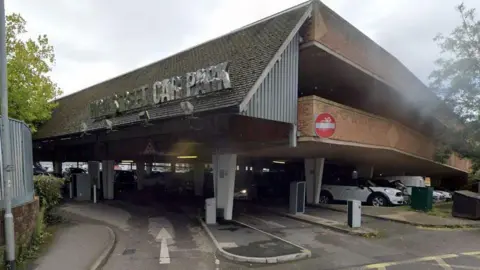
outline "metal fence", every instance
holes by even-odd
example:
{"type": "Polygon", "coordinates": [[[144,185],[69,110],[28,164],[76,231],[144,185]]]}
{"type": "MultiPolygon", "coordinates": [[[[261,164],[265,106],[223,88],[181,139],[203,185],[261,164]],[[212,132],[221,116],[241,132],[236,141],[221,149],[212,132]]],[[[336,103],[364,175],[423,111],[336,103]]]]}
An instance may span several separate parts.
{"type": "MultiPolygon", "coordinates": [[[[10,119],[11,146],[13,167],[11,192],[12,200],[12,207],[32,201],[34,196],[33,171],[33,167],[32,138],[30,130],[26,124],[18,120],[10,119]]],[[[2,181],[0,188],[1,189],[0,196],[0,207],[4,208],[4,185],[2,181]]],[[[3,177],[3,171],[0,167],[0,173],[3,177]]]]}

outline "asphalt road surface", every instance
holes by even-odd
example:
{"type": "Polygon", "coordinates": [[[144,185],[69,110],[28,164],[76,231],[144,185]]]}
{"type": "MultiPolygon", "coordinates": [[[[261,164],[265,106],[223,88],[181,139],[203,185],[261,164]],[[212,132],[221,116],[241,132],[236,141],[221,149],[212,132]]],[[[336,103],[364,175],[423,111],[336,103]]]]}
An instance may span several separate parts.
{"type": "Polygon", "coordinates": [[[213,244],[196,220],[197,206],[191,204],[181,203],[177,199],[148,206],[136,206],[124,203],[112,204],[130,214],[127,229],[117,230],[118,243],[104,270],[141,269],[220,269],[224,270],[249,269],[275,270],[306,269],[456,269],[480,269],[480,230],[428,230],[416,228],[412,226],[377,220],[367,220],[369,225],[381,231],[380,237],[372,239],[338,233],[313,225],[262,211],[256,211],[238,203],[234,213],[237,220],[276,235],[306,248],[312,252],[312,258],[299,261],[276,265],[258,265],[237,263],[229,261],[216,254],[213,244]]]}

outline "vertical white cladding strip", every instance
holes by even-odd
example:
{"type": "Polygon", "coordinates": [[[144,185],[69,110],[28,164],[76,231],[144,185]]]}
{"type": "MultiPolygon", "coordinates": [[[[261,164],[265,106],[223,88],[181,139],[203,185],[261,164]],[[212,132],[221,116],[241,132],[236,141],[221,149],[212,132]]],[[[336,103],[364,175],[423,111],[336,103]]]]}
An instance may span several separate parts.
{"type": "Polygon", "coordinates": [[[203,196],[204,186],[204,175],[205,167],[203,163],[197,161],[197,162],[194,163],[194,176],[193,174],[194,180],[194,188],[195,196],[203,196]]]}
{"type": "Polygon", "coordinates": [[[214,168],[216,176],[216,187],[217,209],[223,209],[223,218],[226,220],[231,220],[232,218],[235,181],[237,158],[237,154],[222,154],[217,156],[217,162],[214,168]]]}
{"type": "Polygon", "coordinates": [[[298,88],[298,71],[299,45],[300,35],[297,33],[290,42],[261,84],[258,89],[249,102],[244,113],[247,116],[295,124],[297,120],[298,88]]]}

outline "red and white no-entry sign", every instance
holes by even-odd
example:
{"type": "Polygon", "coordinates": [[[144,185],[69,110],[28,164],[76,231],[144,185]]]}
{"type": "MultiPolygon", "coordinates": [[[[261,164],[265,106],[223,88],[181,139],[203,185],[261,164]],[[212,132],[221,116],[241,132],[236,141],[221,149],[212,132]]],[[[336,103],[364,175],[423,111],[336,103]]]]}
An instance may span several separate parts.
{"type": "Polygon", "coordinates": [[[334,133],[336,128],[336,124],[335,120],[331,114],[327,113],[322,113],[317,116],[315,120],[315,131],[316,135],[323,138],[327,138],[331,137],[334,133]]]}

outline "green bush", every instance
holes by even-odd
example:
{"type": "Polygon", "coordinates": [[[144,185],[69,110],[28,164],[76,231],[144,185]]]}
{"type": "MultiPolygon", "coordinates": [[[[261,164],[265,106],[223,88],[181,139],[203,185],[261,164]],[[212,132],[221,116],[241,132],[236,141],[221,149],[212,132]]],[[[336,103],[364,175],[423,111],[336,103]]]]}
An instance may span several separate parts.
{"type": "Polygon", "coordinates": [[[39,198],[40,206],[45,209],[47,213],[54,207],[59,204],[62,198],[62,191],[61,191],[64,181],[62,178],[58,178],[50,175],[39,175],[34,177],[34,185],[35,193],[39,198]]]}

